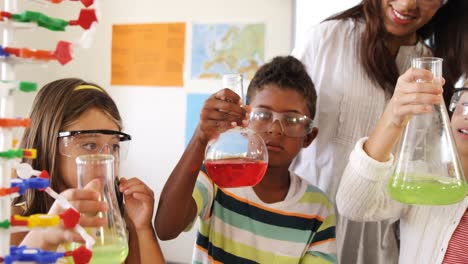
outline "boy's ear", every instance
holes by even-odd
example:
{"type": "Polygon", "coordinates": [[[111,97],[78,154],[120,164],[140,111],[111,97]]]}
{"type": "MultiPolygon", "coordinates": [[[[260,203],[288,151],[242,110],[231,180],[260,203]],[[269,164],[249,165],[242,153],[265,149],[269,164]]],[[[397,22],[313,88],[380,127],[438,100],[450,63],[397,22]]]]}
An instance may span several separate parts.
{"type": "Polygon", "coordinates": [[[318,129],[317,127],[313,127],[312,131],[308,134],[307,134],[305,138],[304,137],[303,148],[304,148],[308,147],[316,137],[318,134],[318,129]]]}

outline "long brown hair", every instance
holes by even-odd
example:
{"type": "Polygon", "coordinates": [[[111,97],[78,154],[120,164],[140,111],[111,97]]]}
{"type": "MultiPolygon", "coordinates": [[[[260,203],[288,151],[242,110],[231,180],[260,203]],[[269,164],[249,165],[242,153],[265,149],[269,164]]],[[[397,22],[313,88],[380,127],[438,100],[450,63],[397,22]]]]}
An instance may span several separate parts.
{"type": "MultiPolygon", "coordinates": [[[[444,76],[446,83],[444,87],[444,98],[447,105],[453,93],[453,89],[455,84],[462,74],[467,72],[468,48],[461,39],[465,38],[465,44],[468,33],[467,20],[467,0],[449,0],[448,3],[441,7],[429,22],[419,29],[417,33],[423,40],[427,40],[435,56],[444,58],[444,76]]],[[[341,13],[328,18],[327,20],[344,19],[363,20],[366,26],[361,38],[358,50],[360,56],[360,60],[368,76],[382,88],[388,95],[392,96],[399,74],[395,61],[386,45],[385,40],[387,32],[384,25],[381,4],[381,0],[363,0],[361,3],[341,13]]]]}
{"type": "MultiPolygon", "coordinates": [[[[75,78],[68,78],[54,81],[41,88],[34,100],[30,116],[31,120],[30,127],[25,130],[21,143],[21,148],[33,148],[37,150],[37,158],[31,161],[24,161],[30,163],[34,169],[49,171],[51,179],[51,188],[57,191],[59,186],[63,184],[63,180],[59,173],[57,161],[58,149],[58,142],[57,135],[62,129],[76,120],[87,110],[91,108],[95,108],[100,110],[109,116],[118,126],[121,131],[122,125],[121,118],[115,103],[106,91],[97,85],[75,78]],[[92,85],[97,89],[74,89],[81,85],[92,85]]],[[[22,215],[29,215],[37,213],[46,213],[52,205],[53,199],[43,192],[35,190],[28,190],[24,195],[15,199],[14,203],[24,202],[26,207],[22,215]]]]}

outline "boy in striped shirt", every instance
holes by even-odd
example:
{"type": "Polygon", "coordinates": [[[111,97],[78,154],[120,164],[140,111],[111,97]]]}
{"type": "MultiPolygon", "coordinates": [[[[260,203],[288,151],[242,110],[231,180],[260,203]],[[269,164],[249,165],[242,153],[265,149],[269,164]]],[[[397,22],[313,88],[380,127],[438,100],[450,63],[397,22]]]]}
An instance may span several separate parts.
{"type": "Polygon", "coordinates": [[[307,147],[317,135],[318,129],[311,125],[315,113],[316,93],[313,84],[301,62],[291,56],[277,57],[259,69],[250,83],[247,95],[247,106],[242,106],[238,95],[228,89],[221,90],[207,99],[201,112],[198,126],[186,150],[167,181],[162,192],[155,221],[158,236],[163,240],[172,239],[191,226],[199,215],[200,224],[193,256],[193,263],[336,263],[335,218],[333,205],[323,192],[288,170],[289,166],[301,149],[307,147]],[[266,173],[261,182],[252,187],[222,188],[213,183],[207,174],[203,165],[204,153],[208,141],[236,125],[248,126],[263,138],[268,149],[269,160],[266,173]]]}

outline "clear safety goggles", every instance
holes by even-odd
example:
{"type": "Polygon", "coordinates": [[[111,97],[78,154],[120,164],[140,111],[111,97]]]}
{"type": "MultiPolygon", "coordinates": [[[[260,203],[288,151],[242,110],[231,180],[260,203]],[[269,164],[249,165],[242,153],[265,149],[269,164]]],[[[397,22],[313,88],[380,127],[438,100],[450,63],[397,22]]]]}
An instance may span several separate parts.
{"type": "Polygon", "coordinates": [[[464,115],[468,115],[468,88],[460,88],[455,90],[454,94],[452,96],[451,101],[449,106],[449,110],[454,113],[461,113],[464,115]]]}
{"type": "Polygon", "coordinates": [[[312,126],[313,120],[305,115],[299,113],[291,112],[284,112],[280,113],[264,108],[253,108],[250,114],[249,123],[249,127],[255,131],[260,133],[269,131],[274,122],[278,120],[281,128],[283,132],[286,136],[293,137],[300,137],[304,136],[308,134],[312,131],[312,126]]]}
{"type": "Polygon", "coordinates": [[[79,130],[75,131],[64,131],[58,133],[59,145],[59,151],[62,155],[73,158],[81,155],[98,154],[104,153],[113,155],[116,160],[121,160],[125,159],[128,151],[128,146],[131,139],[130,135],[119,131],[109,130],[79,130]]]}
{"type": "Polygon", "coordinates": [[[434,6],[438,7],[444,5],[449,1],[447,0],[418,0],[416,1],[418,5],[422,5],[424,7],[428,6],[429,7],[434,7],[434,6]]]}

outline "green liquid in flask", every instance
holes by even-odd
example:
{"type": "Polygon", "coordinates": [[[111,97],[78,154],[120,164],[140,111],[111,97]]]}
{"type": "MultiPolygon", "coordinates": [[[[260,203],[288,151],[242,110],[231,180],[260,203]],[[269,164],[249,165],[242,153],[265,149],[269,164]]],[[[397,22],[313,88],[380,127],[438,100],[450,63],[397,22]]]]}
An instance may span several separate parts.
{"type": "Polygon", "coordinates": [[[418,174],[406,174],[405,176],[406,180],[401,176],[392,175],[388,185],[388,190],[391,197],[396,200],[402,203],[426,205],[446,205],[456,203],[464,199],[467,192],[467,187],[465,181],[451,180],[445,180],[443,181],[438,177],[430,175],[418,174]]]}
{"type": "MultiPolygon", "coordinates": [[[[128,253],[128,242],[123,239],[116,239],[112,241],[108,241],[103,245],[99,244],[98,240],[92,249],[92,256],[90,264],[119,264],[124,262],[127,257],[128,253]]],[[[81,244],[75,243],[71,243],[71,249],[73,250],[81,246],[81,244]]]]}
{"type": "Polygon", "coordinates": [[[106,243],[105,245],[97,245],[93,246],[92,252],[93,252],[92,258],[90,262],[91,264],[112,263],[119,264],[124,262],[128,254],[128,244],[126,240],[117,240],[110,243],[106,243]]]}

